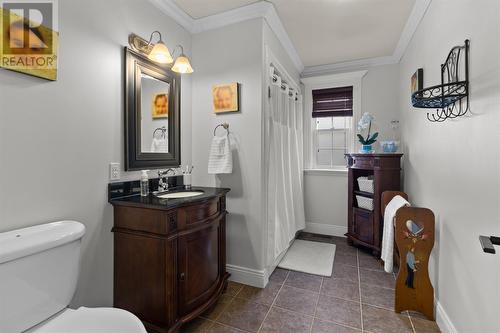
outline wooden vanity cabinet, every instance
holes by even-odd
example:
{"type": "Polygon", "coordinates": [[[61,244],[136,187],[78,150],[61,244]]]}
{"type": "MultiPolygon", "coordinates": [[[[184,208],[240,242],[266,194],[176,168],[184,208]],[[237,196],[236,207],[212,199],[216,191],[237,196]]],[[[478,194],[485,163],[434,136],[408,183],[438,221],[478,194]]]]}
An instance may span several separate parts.
{"type": "Polygon", "coordinates": [[[219,197],[168,210],[148,207],[135,207],[114,204],[114,226],[112,230],[114,234],[114,306],[130,311],[140,318],[150,333],[164,333],[177,332],[181,325],[195,318],[213,305],[226,287],[228,275],[225,269],[226,261],[225,220],[226,212],[224,195],[219,197]]]}

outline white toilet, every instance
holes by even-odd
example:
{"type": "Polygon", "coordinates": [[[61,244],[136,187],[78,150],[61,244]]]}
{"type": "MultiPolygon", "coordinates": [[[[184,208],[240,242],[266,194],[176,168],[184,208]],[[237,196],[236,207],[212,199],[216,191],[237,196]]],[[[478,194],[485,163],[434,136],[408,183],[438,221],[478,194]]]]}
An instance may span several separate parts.
{"type": "Polygon", "coordinates": [[[5,333],[27,332],[32,333],[147,333],[139,318],[127,311],[114,308],[91,308],[81,307],[75,310],[67,308],[74,294],[79,273],[79,264],[81,240],[85,232],[84,224],[73,221],[62,221],[0,233],[0,332],[5,333]]]}

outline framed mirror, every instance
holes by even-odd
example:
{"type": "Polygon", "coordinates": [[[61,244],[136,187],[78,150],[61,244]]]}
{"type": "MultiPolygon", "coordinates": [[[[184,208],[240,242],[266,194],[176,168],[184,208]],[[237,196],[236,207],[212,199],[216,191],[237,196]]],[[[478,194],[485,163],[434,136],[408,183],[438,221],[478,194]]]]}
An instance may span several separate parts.
{"type": "Polygon", "coordinates": [[[126,80],[125,85],[125,120],[126,124],[125,137],[125,170],[138,170],[152,168],[175,167],[180,165],[180,76],[169,69],[150,60],[146,57],[125,47],[126,80]]]}

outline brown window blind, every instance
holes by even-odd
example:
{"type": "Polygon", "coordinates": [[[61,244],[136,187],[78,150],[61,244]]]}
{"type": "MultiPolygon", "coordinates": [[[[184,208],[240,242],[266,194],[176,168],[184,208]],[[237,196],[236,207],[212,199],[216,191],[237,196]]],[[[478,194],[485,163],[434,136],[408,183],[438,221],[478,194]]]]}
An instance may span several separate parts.
{"type": "Polygon", "coordinates": [[[336,117],[353,116],[353,89],[352,85],[347,87],[342,87],[322,89],[312,90],[313,100],[313,107],[312,116],[313,118],[324,117],[336,117]]]}

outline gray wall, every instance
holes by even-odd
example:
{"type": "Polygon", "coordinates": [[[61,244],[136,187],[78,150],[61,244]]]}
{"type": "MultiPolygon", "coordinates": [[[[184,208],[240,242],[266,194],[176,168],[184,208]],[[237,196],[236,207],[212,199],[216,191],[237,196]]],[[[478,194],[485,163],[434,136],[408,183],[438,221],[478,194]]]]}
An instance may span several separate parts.
{"type": "MultiPolygon", "coordinates": [[[[118,161],[123,164],[123,87],[124,77],[123,46],[127,45],[128,34],[133,32],[146,37],[154,30],[160,30],[166,43],[171,46],[181,43],[190,55],[191,36],[147,1],[127,0],[65,0],[59,2],[59,16],[60,39],[58,81],[52,82],[0,69],[0,152],[1,156],[0,171],[0,231],[8,230],[63,219],[75,219],[85,224],[87,232],[83,242],[83,253],[81,275],[73,305],[104,306],[112,304],[112,235],[110,231],[112,224],[112,207],[107,203],[108,163],[118,161]]],[[[189,77],[184,77],[182,84],[182,162],[191,162],[191,86],[189,77]]],[[[139,173],[121,174],[125,178],[139,178],[139,173]]]]}
{"type": "Polygon", "coordinates": [[[498,332],[498,317],[500,306],[500,293],[498,287],[500,279],[500,255],[483,254],[478,239],[479,235],[500,235],[500,151],[498,147],[500,140],[500,29],[500,2],[496,0],[442,0],[433,1],[411,42],[401,64],[400,84],[402,131],[405,144],[405,188],[414,204],[432,209],[436,215],[436,243],[432,254],[431,273],[438,303],[438,314],[444,311],[458,332],[498,332]],[[426,120],[426,110],[412,108],[410,104],[409,79],[418,67],[422,67],[424,71],[424,87],[440,83],[440,65],[445,59],[452,46],[462,44],[467,37],[471,39],[470,63],[471,89],[471,116],[436,124],[426,120]]]}
{"type": "Polygon", "coordinates": [[[264,216],[263,205],[263,194],[266,188],[262,181],[265,170],[263,163],[263,116],[265,101],[263,97],[266,92],[264,63],[265,57],[264,50],[267,45],[293,78],[298,82],[298,73],[274,33],[263,19],[253,19],[229,26],[193,35],[193,61],[196,65],[196,71],[193,76],[193,163],[196,167],[193,176],[193,183],[210,186],[222,186],[232,188],[228,195],[227,205],[229,213],[227,221],[228,265],[243,268],[243,270],[255,270],[264,275],[267,227],[264,216]],[[233,173],[229,175],[208,175],[207,170],[209,145],[213,134],[213,127],[223,122],[229,122],[233,149],[233,173]],[[241,83],[241,112],[215,115],[212,110],[211,86],[215,84],[233,82],[241,83]]]}
{"type": "Polygon", "coordinates": [[[262,269],[261,204],[261,163],[262,73],[262,19],[254,19],[218,29],[203,32],[193,36],[193,62],[196,66],[193,76],[193,117],[192,121],[193,145],[193,163],[195,167],[193,174],[193,183],[208,186],[220,186],[232,188],[227,197],[227,208],[230,213],[227,219],[227,264],[254,269],[262,269]],[[209,148],[215,126],[223,122],[229,122],[233,149],[233,174],[218,176],[207,174],[209,148]],[[241,112],[214,115],[212,108],[211,85],[238,81],[241,85],[240,98],[241,112]]]}

